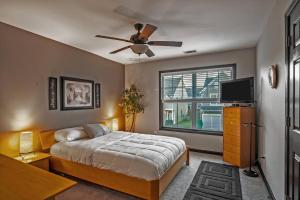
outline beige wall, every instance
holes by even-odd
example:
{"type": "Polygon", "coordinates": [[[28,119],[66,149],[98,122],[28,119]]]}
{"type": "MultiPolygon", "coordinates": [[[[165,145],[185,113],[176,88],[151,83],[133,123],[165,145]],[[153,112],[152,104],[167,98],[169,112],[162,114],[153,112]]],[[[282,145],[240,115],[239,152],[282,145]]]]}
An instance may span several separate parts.
{"type": "Polygon", "coordinates": [[[268,182],[277,200],[281,200],[284,199],[284,187],[285,139],[285,79],[286,75],[285,56],[285,27],[284,16],[286,11],[292,0],[278,0],[273,8],[272,13],[257,46],[257,96],[259,109],[258,110],[259,123],[263,126],[259,132],[259,157],[265,157],[265,159],[260,159],[261,165],[268,182]],[[268,84],[267,73],[267,67],[273,64],[278,64],[279,68],[279,81],[277,89],[271,89],[268,84]]]}
{"type": "MultiPolygon", "coordinates": [[[[237,78],[255,76],[256,49],[254,47],[249,49],[231,51],[220,53],[193,56],[173,59],[136,64],[126,65],[125,70],[125,85],[127,86],[133,83],[144,93],[146,106],[145,113],[138,116],[136,127],[136,132],[149,133],[153,133],[159,130],[159,70],[179,69],[183,68],[200,67],[215,65],[229,64],[236,63],[237,65],[237,78]]],[[[193,148],[213,151],[222,152],[222,137],[219,136],[215,136],[199,134],[183,133],[163,131],[160,131],[159,134],[175,136],[182,138],[193,148]]]]}
{"type": "Polygon", "coordinates": [[[89,53],[42,37],[13,27],[2,23],[0,23],[0,90],[0,132],[4,131],[13,130],[17,131],[34,127],[46,129],[53,128],[67,127],[80,124],[87,122],[95,122],[115,116],[119,116],[119,107],[117,106],[121,93],[124,88],[124,65],[119,64],[89,53]],[[93,80],[102,84],[101,98],[102,104],[100,109],[71,111],[48,111],[48,76],[60,77],[58,76],[67,76],[93,80]]]}

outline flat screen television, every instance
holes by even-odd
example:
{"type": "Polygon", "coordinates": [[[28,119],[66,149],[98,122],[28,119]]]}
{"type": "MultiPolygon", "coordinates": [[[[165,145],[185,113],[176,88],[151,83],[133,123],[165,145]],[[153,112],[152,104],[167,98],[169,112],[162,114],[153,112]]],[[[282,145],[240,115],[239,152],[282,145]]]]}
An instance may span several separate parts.
{"type": "Polygon", "coordinates": [[[254,103],[254,80],[253,76],[248,78],[238,79],[228,81],[224,81],[220,83],[220,90],[221,94],[220,101],[222,103],[254,103]]]}

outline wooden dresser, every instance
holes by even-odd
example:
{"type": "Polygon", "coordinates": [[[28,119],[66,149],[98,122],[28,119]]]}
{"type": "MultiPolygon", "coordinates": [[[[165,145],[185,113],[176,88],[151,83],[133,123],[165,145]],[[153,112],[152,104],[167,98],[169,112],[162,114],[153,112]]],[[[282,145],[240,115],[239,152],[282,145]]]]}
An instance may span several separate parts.
{"type": "MultiPolygon", "coordinates": [[[[239,167],[244,168],[249,166],[250,150],[250,140],[251,124],[249,123],[255,124],[255,107],[224,107],[223,114],[224,117],[223,122],[223,160],[226,162],[239,167]]],[[[252,164],[255,159],[255,127],[252,127],[252,164]]]]}
{"type": "Polygon", "coordinates": [[[18,161],[17,160],[0,154],[0,200],[41,200],[45,199],[50,200],[54,200],[56,195],[76,185],[76,182],[41,169],[37,167],[18,161]]]}

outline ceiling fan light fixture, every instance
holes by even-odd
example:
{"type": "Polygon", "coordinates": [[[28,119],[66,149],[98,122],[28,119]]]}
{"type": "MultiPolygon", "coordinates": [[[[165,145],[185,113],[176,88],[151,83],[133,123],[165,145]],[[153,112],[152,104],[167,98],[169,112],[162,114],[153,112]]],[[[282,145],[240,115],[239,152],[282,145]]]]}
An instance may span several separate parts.
{"type": "Polygon", "coordinates": [[[148,45],[144,44],[133,44],[135,45],[131,45],[131,47],[130,47],[133,52],[137,54],[143,54],[149,49],[148,45]]]}

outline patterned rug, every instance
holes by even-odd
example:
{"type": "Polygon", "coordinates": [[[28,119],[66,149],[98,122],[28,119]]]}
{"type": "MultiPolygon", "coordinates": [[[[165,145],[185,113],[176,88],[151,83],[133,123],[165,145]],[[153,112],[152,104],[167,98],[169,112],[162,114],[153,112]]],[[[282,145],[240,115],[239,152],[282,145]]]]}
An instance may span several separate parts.
{"type": "Polygon", "coordinates": [[[198,170],[195,175],[191,184],[188,190],[185,195],[184,200],[242,200],[241,184],[240,183],[239,168],[228,165],[211,162],[206,161],[202,161],[198,170]]]}

